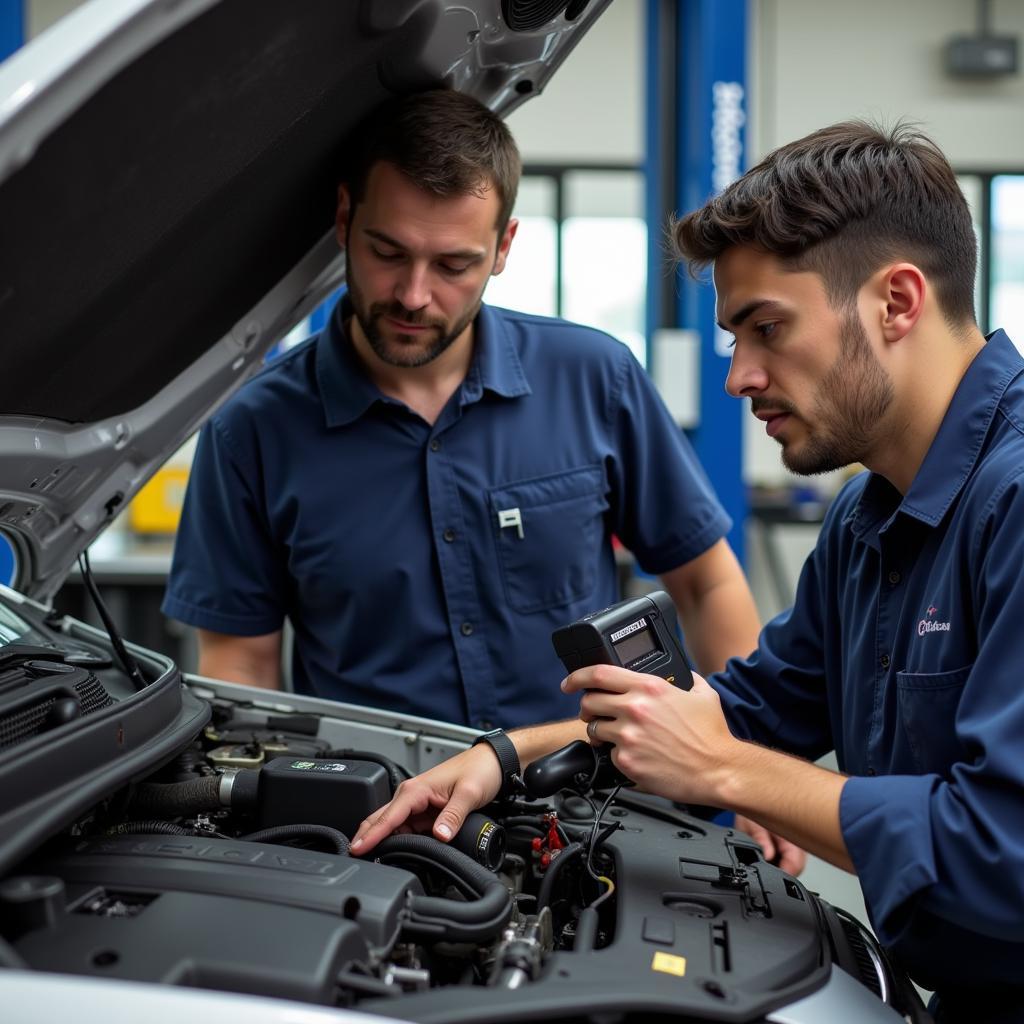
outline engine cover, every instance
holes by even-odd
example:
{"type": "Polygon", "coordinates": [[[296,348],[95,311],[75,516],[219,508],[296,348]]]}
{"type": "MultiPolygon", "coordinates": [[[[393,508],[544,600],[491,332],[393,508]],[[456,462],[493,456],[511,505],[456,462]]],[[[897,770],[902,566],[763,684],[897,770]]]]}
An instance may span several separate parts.
{"type": "Polygon", "coordinates": [[[423,892],[418,878],[404,870],[342,856],[250,842],[147,834],[82,840],[67,852],[33,865],[34,875],[9,878],[0,893],[5,914],[20,914],[27,932],[13,945],[30,966],[43,970],[222,989],[333,1004],[337,972],[354,962],[366,961],[371,947],[385,944],[396,933],[408,896],[423,892]],[[36,928],[45,918],[50,928],[36,928]]]}

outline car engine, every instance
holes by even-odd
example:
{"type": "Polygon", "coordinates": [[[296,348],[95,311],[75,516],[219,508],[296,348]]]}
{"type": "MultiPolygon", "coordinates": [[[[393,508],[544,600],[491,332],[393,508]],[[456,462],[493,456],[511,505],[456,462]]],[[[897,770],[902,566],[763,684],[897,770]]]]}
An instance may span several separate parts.
{"type": "Polygon", "coordinates": [[[394,835],[361,859],[348,854],[348,836],[411,773],[467,744],[471,734],[443,726],[316,700],[183,677],[164,656],[134,649],[139,678],[134,682],[103,635],[73,620],[54,621],[25,601],[3,610],[7,632],[0,658],[0,962],[9,969],[241,993],[415,1021],[926,1020],[915,993],[863,926],[766,861],[750,837],[629,789],[604,788],[584,772],[552,796],[495,803],[472,815],[450,846],[425,835],[394,835]]]}

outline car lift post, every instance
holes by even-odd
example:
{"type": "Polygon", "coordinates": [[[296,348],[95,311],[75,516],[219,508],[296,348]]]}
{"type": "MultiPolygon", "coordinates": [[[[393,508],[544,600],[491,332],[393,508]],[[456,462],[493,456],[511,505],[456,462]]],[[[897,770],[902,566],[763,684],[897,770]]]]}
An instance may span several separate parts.
{"type": "Polygon", "coordinates": [[[743,405],[723,391],[729,364],[728,335],[716,326],[714,289],[692,280],[683,268],[671,273],[666,265],[666,227],[672,214],[681,215],[696,208],[745,171],[747,159],[747,55],[749,23],[748,0],[647,0],[646,53],[646,215],[649,228],[647,327],[648,346],[658,328],[684,328],[699,333],[699,419],[688,435],[722,503],[734,522],[729,541],[742,562],[744,550],[743,535],[748,506],[743,475],[743,405]]]}

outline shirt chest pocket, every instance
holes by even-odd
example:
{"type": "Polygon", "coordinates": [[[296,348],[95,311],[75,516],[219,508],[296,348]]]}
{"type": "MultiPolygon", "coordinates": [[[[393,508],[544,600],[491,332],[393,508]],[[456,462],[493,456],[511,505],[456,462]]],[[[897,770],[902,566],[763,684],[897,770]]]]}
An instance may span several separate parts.
{"type": "Polygon", "coordinates": [[[965,751],[956,731],[955,721],[964,686],[973,666],[969,666],[942,673],[897,673],[897,691],[900,717],[917,770],[924,773],[933,773],[948,777],[951,766],[965,757],[965,751]]]}
{"type": "Polygon", "coordinates": [[[529,613],[557,607],[585,598],[595,589],[599,564],[603,553],[604,515],[608,507],[604,474],[599,464],[562,473],[507,484],[489,491],[488,501],[500,569],[508,602],[515,611],[529,613]]]}

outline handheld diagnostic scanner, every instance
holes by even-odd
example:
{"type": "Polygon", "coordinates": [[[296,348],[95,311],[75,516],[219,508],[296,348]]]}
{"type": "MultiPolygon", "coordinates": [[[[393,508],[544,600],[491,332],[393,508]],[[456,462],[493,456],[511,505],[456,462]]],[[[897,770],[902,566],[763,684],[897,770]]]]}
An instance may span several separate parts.
{"type": "MultiPolygon", "coordinates": [[[[678,637],[675,605],[667,593],[659,591],[640,597],[629,599],[590,614],[552,633],[552,644],[568,673],[589,665],[614,664],[635,671],[658,675],[685,690],[692,689],[691,667],[678,637]]],[[[595,747],[583,741],[575,742],[533,762],[523,774],[528,793],[537,798],[550,795],[562,788],[585,789],[616,785],[632,785],[631,780],[621,774],[611,761],[611,744],[601,744],[595,747]]]]}
{"type": "Polygon", "coordinates": [[[635,671],[658,675],[688,691],[692,686],[691,667],[678,638],[675,606],[667,593],[657,591],[641,597],[629,599],[590,614],[552,633],[552,642],[556,652],[568,672],[590,665],[613,664],[635,671]]]}

